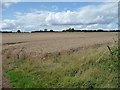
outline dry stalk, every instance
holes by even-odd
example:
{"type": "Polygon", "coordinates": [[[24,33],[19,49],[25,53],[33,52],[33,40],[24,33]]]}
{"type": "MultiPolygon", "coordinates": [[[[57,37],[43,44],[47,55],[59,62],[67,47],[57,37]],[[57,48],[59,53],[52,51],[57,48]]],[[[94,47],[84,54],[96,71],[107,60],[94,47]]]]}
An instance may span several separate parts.
{"type": "Polygon", "coordinates": [[[107,46],[109,51],[112,56],[113,54],[113,53],[110,47],[109,46],[108,44],[107,46]]]}

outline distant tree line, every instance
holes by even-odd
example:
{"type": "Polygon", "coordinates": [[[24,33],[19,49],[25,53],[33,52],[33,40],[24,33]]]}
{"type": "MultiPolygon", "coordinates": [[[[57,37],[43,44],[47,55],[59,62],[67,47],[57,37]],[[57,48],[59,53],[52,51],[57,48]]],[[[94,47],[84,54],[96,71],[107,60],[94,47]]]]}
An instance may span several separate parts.
{"type": "Polygon", "coordinates": [[[51,29],[51,30],[48,31],[47,29],[43,29],[45,30],[33,31],[30,33],[34,33],[45,32],[55,32],[55,31],[51,29]]]}
{"type": "Polygon", "coordinates": [[[110,31],[106,30],[99,29],[97,30],[75,30],[74,28],[70,28],[62,31],[63,32],[120,32],[120,30],[108,30],[110,31]]]}
{"type": "Polygon", "coordinates": [[[9,31],[0,31],[0,33],[29,33],[27,32],[23,32],[20,30],[15,31],[17,32],[9,31]]]}
{"type": "MultiPolygon", "coordinates": [[[[99,29],[97,30],[75,30],[74,28],[70,28],[65,30],[59,31],[55,31],[51,29],[51,30],[44,29],[44,30],[35,31],[31,31],[31,33],[35,33],[48,32],[120,32],[120,30],[108,30],[110,31],[106,30],[99,29]]],[[[7,31],[0,31],[0,33],[30,33],[28,32],[23,32],[20,30],[15,31],[17,32],[7,31]]]]}
{"type": "Polygon", "coordinates": [[[0,31],[0,33],[14,33],[11,31],[0,31]]]}

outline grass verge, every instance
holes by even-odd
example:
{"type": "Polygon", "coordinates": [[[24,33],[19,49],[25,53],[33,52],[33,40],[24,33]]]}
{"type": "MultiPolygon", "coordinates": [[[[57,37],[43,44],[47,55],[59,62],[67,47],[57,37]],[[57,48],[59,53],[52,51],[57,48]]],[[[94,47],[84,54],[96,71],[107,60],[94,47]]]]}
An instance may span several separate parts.
{"type": "Polygon", "coordinates": [[[110,51],[107,47],[102,47],[91,49],[87,49],[80,51],[74,52],[70,54],[63,54],[56,56],[49,56],[44,58],[44,60],[40,58],[41,59],[32,59],[28,58],[16,60],[11,60],[11,58],[6,59],[4,65],[7,65],[7,69],[5,71],[5,75],[11,82],[13,86],[13,87],[22,88],[69,88],[67,87],[72,88],[117,88],[118,84],[118,48],[115,46],[111,47],[113,48],[110,47],[110,51]],[[111,53],[112,51],[112,55],[111,53]]]}

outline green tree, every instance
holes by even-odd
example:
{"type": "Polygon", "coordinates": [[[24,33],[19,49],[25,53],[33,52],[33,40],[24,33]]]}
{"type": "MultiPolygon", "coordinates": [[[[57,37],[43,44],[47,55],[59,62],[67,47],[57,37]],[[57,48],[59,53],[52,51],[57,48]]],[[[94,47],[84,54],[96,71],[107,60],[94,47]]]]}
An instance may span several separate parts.
{"type": "Polygon", "coordinates": [[[53,30],[50,30],[50,32],[53,32],[53,30]]]}
{"type": "Polygon", "coordinates": [[[21,31],[19,30],[17,30],[17,33],[21,33],[21,31]]]}
{"type": "Polygon", "coordinates": [[[44,32],[47,32],[47,29],[44,29],[44,32]]]}

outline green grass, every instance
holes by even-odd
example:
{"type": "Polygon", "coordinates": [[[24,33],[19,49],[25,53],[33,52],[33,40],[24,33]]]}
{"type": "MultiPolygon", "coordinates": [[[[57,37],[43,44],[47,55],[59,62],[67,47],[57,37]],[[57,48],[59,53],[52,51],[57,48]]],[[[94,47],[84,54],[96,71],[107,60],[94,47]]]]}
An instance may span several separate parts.
{"type": "Polygon", "coordinates": [[[37,88],[35,87],[42,88],[65,88],[67,87],[72,88],[76,87],[81,88],[116,88],[118,85],[118,48],[116,47],[111,47],[113,54],[112,56],[109,51],[106,46],[104,47],[91,49],[87,49],[80,51],[74,52],[70,54],[64,54],[57,56],[52,56],[48,57],[43,60],[39,59],[33,59],[17,60],[12,61],[9,57],[8,61],[7,59],[5,64],[9,66],[7,69],[5,74],[8,79],[10,79],[11,83],[12,83],[13,87],[21,88],[37,88]]]}

